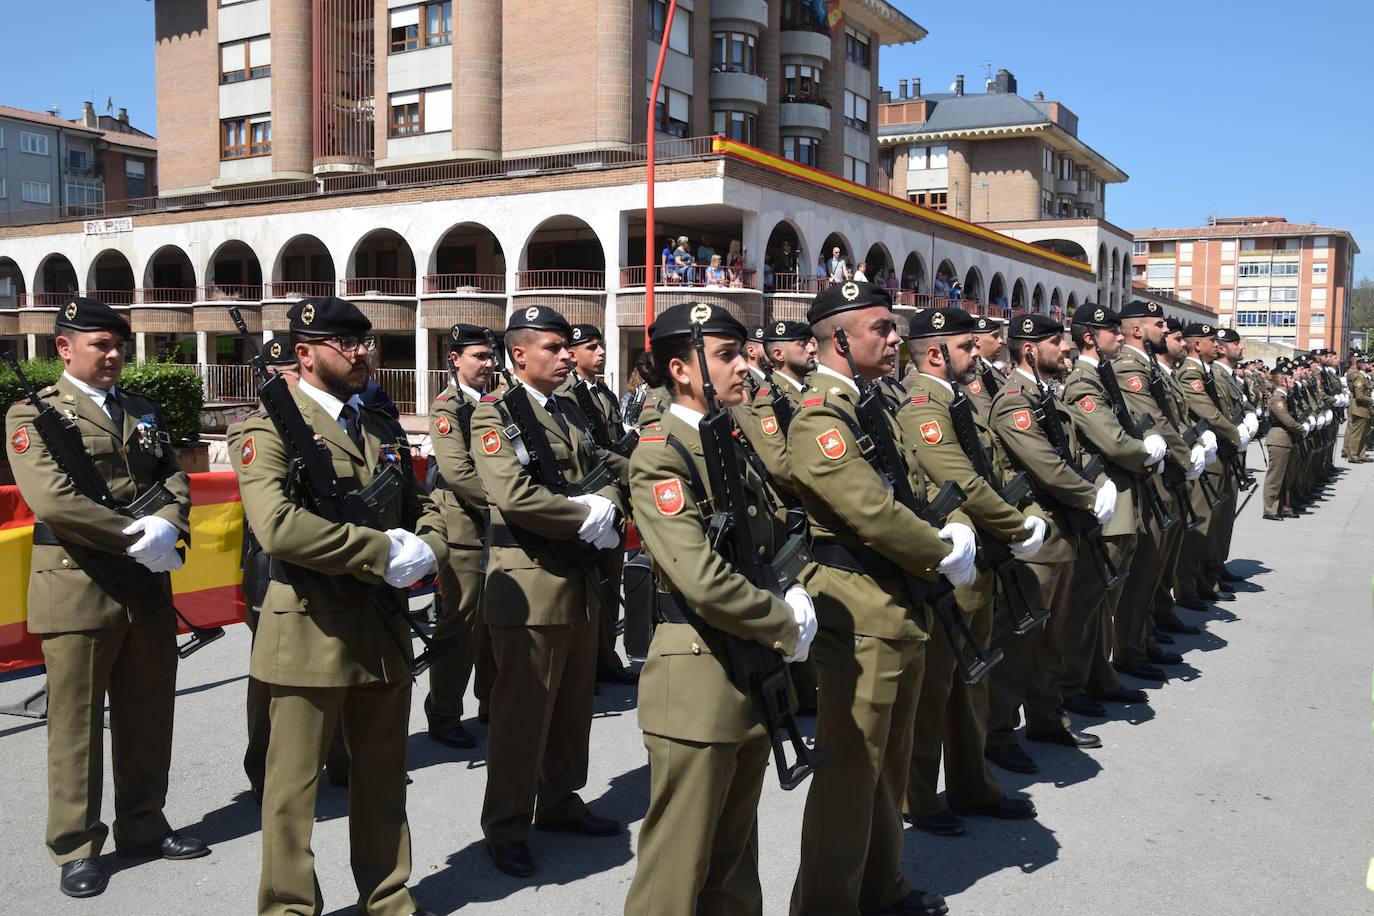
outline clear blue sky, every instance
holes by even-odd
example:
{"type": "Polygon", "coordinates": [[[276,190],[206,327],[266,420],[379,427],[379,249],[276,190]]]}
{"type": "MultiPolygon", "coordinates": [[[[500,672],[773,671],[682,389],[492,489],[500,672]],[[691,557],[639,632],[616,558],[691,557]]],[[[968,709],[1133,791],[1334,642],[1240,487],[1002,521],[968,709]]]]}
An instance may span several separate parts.
{"type": "MultiPolygon", "coordinates": [[[[895,91],[898,79],[919,76],[927,90],[943,90],[962,72],[971,91],[981,88],[986,60],[1015,73],[1023,96],[1041,90],[1079,115],[1081,138],[1127,172],[1131,180],[1109,189],[1107,218],[1124,228],[1199,225],[1210,214],[1274,214],[1348,228],[1366,251],[1356,270],[1374,271],[1374,191],[1369,165],[1374,136],[1369,104],[1374,95],[1374,56],[1367,45],[1374,32],[1374,4],[1358,0],[1298,4],[1273,0],[1160,0],[1152,5],[1044,4],[990,0],[976,6],[950,0],[933,3],[895,2],[931,33],[922,43],[883,50],[880,60],[883,86],[895,91]]],[[[147,0],[70,0],[61,5],[60,19],[81,27],[67,30],[59,51],[49,42],[14,40],[0,58],[0,102],[39,111],[58,104],[72,118],[88,98],[103,112],[106,99],[129,109],[132,122],[155,133],[153,3],[147,0]]],[[[51,34],[56,9],[52,4],[9,1],[3,6],[6,32],[12,36],[51,34]]]]}

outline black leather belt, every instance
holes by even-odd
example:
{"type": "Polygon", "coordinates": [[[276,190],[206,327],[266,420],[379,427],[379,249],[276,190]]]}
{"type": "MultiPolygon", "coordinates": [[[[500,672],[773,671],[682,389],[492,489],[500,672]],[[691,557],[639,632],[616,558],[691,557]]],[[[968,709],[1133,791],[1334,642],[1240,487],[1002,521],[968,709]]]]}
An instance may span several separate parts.
{"type": "Polygon", "coordinates": [[[689,623],[682,611],[680,603],[682,599],[679,593],[672,592],[655,592],[655,601],[656,620],[660,623],[685,624],[689,623]]]}
{"type": "Polygon", "coordinates": [[[489,546],[496,547],[514,547],[526,549],[548,540],[541,536],[522,528],[499,524],[492,524],[489,529],[489,546]]]}
{"type": "Polygon", "coordinates": [[[894,562],[874,550],[864,547],[847,545],[837,541],[822,539],[813,539],[808,546],[813,560],[819,564],[850,572],[860,573],[872,576],[900,576],[901,570],[894,562]]]}
{"type": "Polygon", "coordinates": [[[36,521],[33,527],[33,544],[36,546],[62,546],[52,531],[46,524],[40,521],[36,521]]]}

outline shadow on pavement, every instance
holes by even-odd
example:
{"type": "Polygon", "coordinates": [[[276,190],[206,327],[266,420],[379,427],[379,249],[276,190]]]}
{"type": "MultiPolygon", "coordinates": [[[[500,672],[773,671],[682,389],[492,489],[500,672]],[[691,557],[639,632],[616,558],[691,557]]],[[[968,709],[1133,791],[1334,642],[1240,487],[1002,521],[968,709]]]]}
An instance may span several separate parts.
{"type": "Polygon", "coordinates": [[[1236,558],[1227,561],[1227,567],[1234,574],[1248,579],[1274,571],[1269,567],[1265,566],[1261,561],[1245,558],[1236,558]]]}
{"type": "Polygon", "coordinates": [[[914,886],[935,891],[949,897],[967,890],[983,878],[1008,868],[1014,868],[1025,874],[1031,874],[1059,859],[1060,846],[1053,831],[1036,819],[1005,821],[983,817],[966,817],[967,832],[963,837],[945,838],[932,836],[913,827],[906,830],[903,855],[904,869],[914,886]]]}

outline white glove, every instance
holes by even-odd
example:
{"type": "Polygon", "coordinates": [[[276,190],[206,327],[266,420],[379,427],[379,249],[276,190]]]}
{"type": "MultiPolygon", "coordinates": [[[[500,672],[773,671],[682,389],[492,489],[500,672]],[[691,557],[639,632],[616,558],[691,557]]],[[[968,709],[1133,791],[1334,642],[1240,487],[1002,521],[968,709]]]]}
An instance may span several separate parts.
{"type": "MultiPolygon", "coordinates": [[[[607,530],[613,531],[618,511],[612,501],[598,494],[588,494],[571,497],[572,501],[587,507],[590,511],[579,529],[578,536],[585,542],[601,549],[607,549],[598,545],[607,543],[607,530]]],[[[618,533],[615,540],[618,542],[618,533]]]]}
{"type": "Polygon", "coordinates": [[[1144,446],[1147,448],[1148,454],[1147,466],[1154,465],[1163,460],[1167,452],[1167,445],[1164,439],[1158,434],[1153,433],[1146,436],[1143,441],[1144,446]]]}
{"type": "Polygon", "coordinates": [[[1114,515],[1118,492],[1114,483],[1109,479],[1099,488],[1096,494],[1093,512],[1100,525],[1107,525],[1114,515]]]}
{"type": "Polygon", "coordinates": [[[430,573],[437,571],[436,559],[430,547],[420,538],[412,532],[398,528],[385,531],[390,541],[388,561],[383,577],[388,584],[397,588],[408,587],[430,573]]]}
{"type": "Polygon", "coordinates": [[[1304,434],[1310,434],[1313,430],[1313,418],[1309,417],[1301,423],[1304,434]]]}
{"type": "Polygon", "coordinates": [[[1026,559],[1038,553],[1043,544],[1047,529],[1047,524],[1043,518],[1034,515],[1026,517],[1023,527],[1031,533],[1024,541],[1009,543],[1008,547],[1014,556],[1021,559],[1026,559]]]}
{"type": "Polygon", "coordinates": [[[1185,474],[1186,480],[1191,481],[1198,479],[1204,471],[1208,462],[1205,448],[1200,444],[1195,444],[1192,448],[1190,455],[1190,468],[1185,474]]]}
{"type": "Polygon", "coordinates": [[[1245,424],[1249,430],[1252,441],[1259,428],[1259,419],[1256,413],[1252,411],[1247,413],[1244,419],[1245,424]]]}
{"type": "Polygon", "coordinates": [[[619,546],[621,542],[620,534],[616,527],[613,525],[604,530],[594,539],[590,542],[592,546],[599,550],[607,550],[615,548],[619,546]]]}
{"type": "Polygon", "coordinates": [[[976,580],[977,572],[975,563],[976,543],[972,528],[960,523],[948,523],[938,533],[939,537],[951,543],[951,551],[938,565],[939,572],[945,576],[952,585],[957,586],[972,584],[976,580]]]}
{"type": "Polygon", "coordinates": [[[1324,419],[1323,426],[1329,426],[1334,420],[1334,413],[1330,410],[1326,410],[1324,413],[1324,419]]]}
{"type": "Polygon", "coordinates": [[[1215,435],[1211,430],[1205,430],[1202,434],[1199,440],[1205,449],[1206,455],[1206,460],[1205,462],[1208,466],[1216,461],[1217,441],[1215,435]]]}
{"type": "Polygon", "coordinates": [[[1240,440],[1239,451],[1244,452],[1247,448],[1252,439],[1252,435],[1248,425],[1242,423],[1237,429],[1240,440]]]}
{"type": "Polygon", "coordinates": [[[799,630],[795,654],[784,658],[787,663],[802,662],[808,658],[810,646],[818,630],[818,622],[811,597],[800,585],[793,585],[784,594],[784,601],[792,608],[799,630]]]}
{"type": "Polygon", "coordinates": [[[159,516],[151,515],[135,520],[122,531],[127,535],[142,535],[126,549],[126,554],[153,572],[165,572],[180,568],[184,563],[175,550],[179,534],[175,526],[159,516]]]}

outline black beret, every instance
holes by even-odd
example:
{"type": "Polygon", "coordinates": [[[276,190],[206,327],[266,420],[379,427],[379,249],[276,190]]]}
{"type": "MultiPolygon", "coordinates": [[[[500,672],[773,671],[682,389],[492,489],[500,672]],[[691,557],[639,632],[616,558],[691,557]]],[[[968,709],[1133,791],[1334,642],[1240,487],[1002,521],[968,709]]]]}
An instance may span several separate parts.
{"type": "Polygon", "coordinates": [[[600,328],[593,324],[573,324],[569,342],[569,346],[579,346],[589,343],[594,340],[601,340],[603,336],[600,328]]]}
{"type": "Polygon", "coordinates": [[[1122,315],[1110,307],[1090,302],[1086,302],[1077,308],[1072,317],[1072,323],[1089,327],[1120,327],[1122,315]]]}
{"type": "Polygon", "coordinates": [[[1130,302],[1121,309],[1119,317],[1123,319],[1146,317],[1163,317],[1164,313],[1162,307],[1157,303],[1138,299],[1130,302]]]}
{"type": "Polygon", "coordinates": [[[805,341],[814,336],[809,325],[803,322],[778,320],[762,328],[762,338],[767,341],[805,341]]]}
{"type": "Polygon", "coordinates": [[[370,321],[354,303],[337,297],[311,297],[300,300],[289,307],[287,314],[290,331],[293,335],[319,337],[342,336],[360,336],[369,332],[372,326],[370,321]]]}
{"type": "Polygon", "coordinates": [[[984,316],[975,316],[974,323],[974,333],[995,333],[1001,330],[1004,323],[1001,320],[984,316]]]}
{"type": "Polygon", "coordinates": [[[1181,333],[1183,330],[1183,324],[1179,319],[1172,317],[1166,317],[1165,319],[1166,333],[1172,333],[1177,332],[1181,333]]]}
{"type": "Polygon", "coordinates": [[[648,332],[651,346],[659,342],[690,335],[695,325],[700,325],[703,334],[733,337],[744,343],[746,337],[745,328],[729,311],[705,302],[685,302],[671,307],[658,315],[648,332]]]}
{"type": "Polygon", "coordinates": [[[1029,314],[1014,318],[1010,322],[1008,335],[1010,339],[1038,341],[1063,334],[1064,329],[1062,324],[1051,316],[1040,314],[1029,314]]]}
{"type": "Polygon", "coordinates": [[[450,350],[457,351],[471,345],[486,344],[488,329],[477,325],[463,323],[459,323],[452,326],[449,336],[450,340],[450,350]]]}
{"type": "Polygon", "coordinates": [[[523,308],[516,308],[508,319],[507,332],[522,329],[558,332],[570,341],[572,336],[572,328],[564,316],[555,310],[546,306],[533,305],[523,308]]]}
{"type": "Polygon", "coordinates": [[[764,340],[764,327],[761,325],[753,325],[748,328],[747,335],[747,339],[752,342],[760,342],[764,340]]]}
{"type": "Polygon", "coordinates": [[[848,281],[843,283],[832,283],[815,297],[807,313],[807,322],[813,326],[822,320],[847,311],[876,306],[891,308],[891,296],[881,285],[865,282],[848,281]]]}
{"type": "Polygon", "coordinates": [[[59,308],[56,319],[57,334],[61,334],[63,328],[79,331],[111,331],[127,338],[131,336],[131,329],[127,320],[108,305],[95,299],[73,296],[59,308]]]}
{"type": "Polygon", "coordinates": [[[1192,322],[1184,326],[1182,333],[1183,338],[1214,337],[1217,332],[1217,328],[1213,325],[1209,323],[1192,322]]]}
{"type": "Polygon", "coordinates": [[[1229,328],[1222,328],[1217,330],[1217,337],[1221,342],[1234,344],[1242,341],[1241,335],[1235,329],[1229,328]]]}
{"type": "Polygon", "coordinates": [[[974,317],[962,309],[956,308],[931,308],[917,311],[910,318],[907,339],[913,339],[974,333],[977,323],[974,317]]]}
{"type": "Polygon", "coordinates": [[[266,344],[261,355],[261,360],[264,365],[275,366],[285,366],[294,365],[297,361],[297,357],[292,346],[280,339],[273,339],[266,344]]]}

